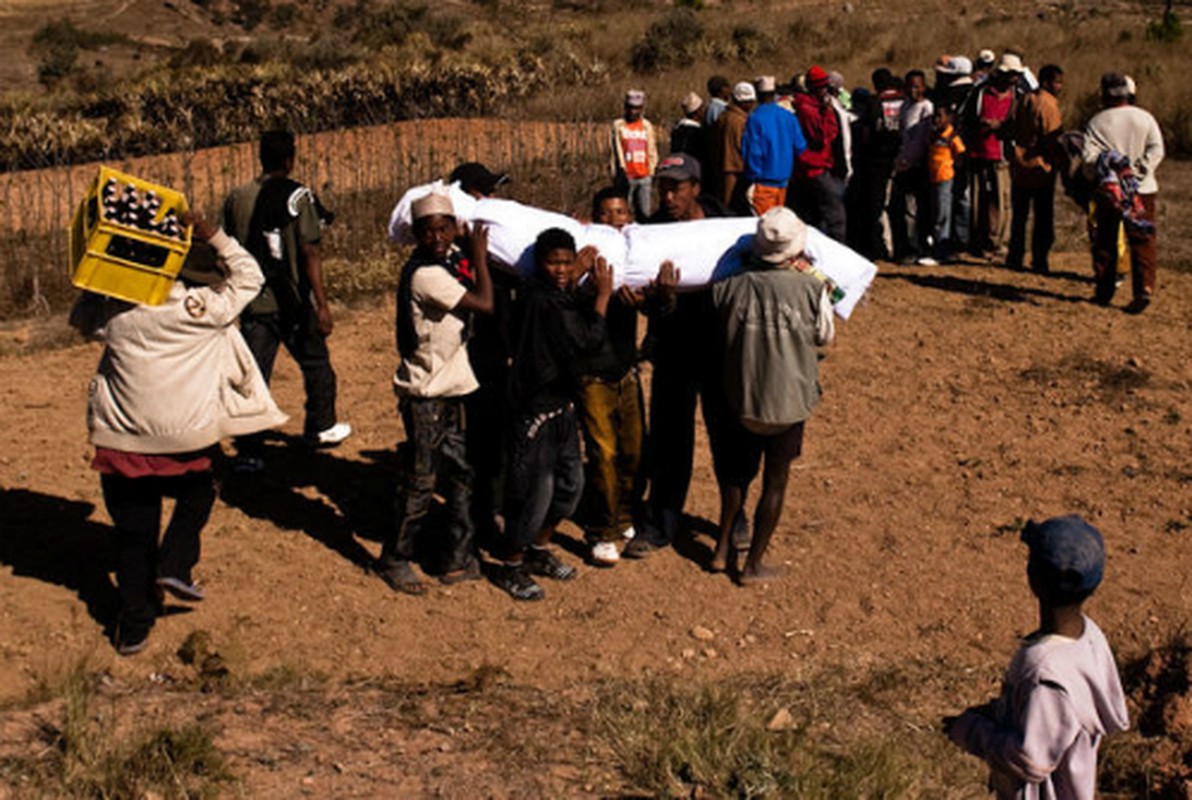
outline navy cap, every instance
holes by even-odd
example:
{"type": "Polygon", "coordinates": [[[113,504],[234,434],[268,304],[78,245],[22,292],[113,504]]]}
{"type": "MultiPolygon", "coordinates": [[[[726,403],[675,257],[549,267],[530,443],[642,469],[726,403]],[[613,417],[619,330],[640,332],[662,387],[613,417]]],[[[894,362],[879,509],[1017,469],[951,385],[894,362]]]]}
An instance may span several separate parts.
{"type": "Polygon", "coordinates": [[[1029,521],[1023,529],[1021,539],[1030,549],[1030,568],[1046,580],[1048,585],[1039,587],[1052,599],[1059,601],[1083,599],[1099,585],[1103,577],[1105,554],[1103,539],[1100,532],[1077,514],[1049,519],[1041,523],[1029,521]]]}

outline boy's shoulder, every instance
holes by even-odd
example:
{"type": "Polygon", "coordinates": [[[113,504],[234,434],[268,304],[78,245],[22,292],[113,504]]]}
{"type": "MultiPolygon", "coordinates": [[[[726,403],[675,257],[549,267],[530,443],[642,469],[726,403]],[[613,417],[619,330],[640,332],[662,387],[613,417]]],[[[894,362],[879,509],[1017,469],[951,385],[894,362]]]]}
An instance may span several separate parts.
{"type": "Polygon", "coordinates": [[[1010,669],[1019,679],[1064,684],[1074,675],[1085,671],[1096,663],[1113,661],[1112,651],[1104,634],[1094,621],[1085,616],[1085,631],[1076,639],[1055,635],[1033,635],[1024,640],[1015,657],[1010,669]]]}

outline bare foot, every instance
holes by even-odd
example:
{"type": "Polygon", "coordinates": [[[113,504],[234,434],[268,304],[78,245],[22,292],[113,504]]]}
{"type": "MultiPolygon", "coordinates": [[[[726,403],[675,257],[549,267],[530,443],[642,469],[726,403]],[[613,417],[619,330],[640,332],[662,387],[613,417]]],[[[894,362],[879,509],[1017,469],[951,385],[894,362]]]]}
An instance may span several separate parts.
{"type": "Polygon", "coordinates": [[[747,565],[738,578],[740,586],[750,586],[761,585],[781,578],[785,575],[787,570],[782,567],[777,567],[762,565],[755,567],[751,567],[747,565]]]}
{"type": "MultiPolygon", "coordinates": [[[[711,573],[724,573],[728,571],[730,554],[718,548],[710,560],[707,565],[707,570],[711,573]]],[[[735,556],[732,560],[736,561],[735,556]]],[[[737,565],[733,564],[734,569],[737,565]]]]}

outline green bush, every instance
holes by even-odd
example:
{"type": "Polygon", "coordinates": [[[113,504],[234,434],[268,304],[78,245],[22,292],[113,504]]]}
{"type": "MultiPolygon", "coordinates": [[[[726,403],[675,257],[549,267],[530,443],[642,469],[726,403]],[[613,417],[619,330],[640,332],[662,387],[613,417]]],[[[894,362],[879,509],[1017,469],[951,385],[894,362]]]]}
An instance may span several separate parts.
{"type": "Polygon", "coordinates": [[[1147,25],[1146,35],[1149,40],[1167,43],[1174,43],[1180,41],[1183,36],[1183,26],[1177,15],[1169,8],[1159,20],[1153,21],[1147,25]]]}
{"type": "Polygon", "coordinates": [[[638,73],[654,73],[668,68],[689,66],[695,61],[701,49],[706,47],[705,30],[695,11],[689,8],[675,8],[649,26],[641,40],[634,44],[630,57],[631,68],[638,73]]]}

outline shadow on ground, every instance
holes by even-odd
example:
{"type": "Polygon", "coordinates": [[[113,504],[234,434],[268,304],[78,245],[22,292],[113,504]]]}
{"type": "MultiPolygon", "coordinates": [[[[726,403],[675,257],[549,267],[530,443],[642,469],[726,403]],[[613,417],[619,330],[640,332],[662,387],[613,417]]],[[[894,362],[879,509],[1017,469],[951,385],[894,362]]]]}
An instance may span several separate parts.
{"type": "Polygon", "coordinates": [[[914,267],[899,271],[888,270],[878,274],[878,280],[899,280],[921,287],[977,297],[985,297],[1005,302],[1024,303],[1035,303],[1039,298],[1069,303],[1091,303],[1091,295],[1075,296],[1045,289],[1040,289],[972,278],[909,271],[914,267]]]}
{"type": "Polygon", "coordinates": [[[0,488],[0,519],[4,520],[0,533],[0,562],[13,570],[14,575],[34,578],[75,592],[92,618],[109,632],[115,621],[119,606],[119,598],[110,574],[114,569],[114,528],[88,519],[95,509],[94,504],[23,489],[0,488]]]}
{"type": "Polygon", "coordinates": [[[374,557],[356,538],[380,542],[386,534],[392,508],[392,495],[396,464],[393,451],[367,451],[361,454],[368,460],[360,461],[337,456],[331,451],[309,449],[298,438],[278,435],[269,439],[264,452],[265,470],[255,474],[240,474],[228,465],[221,479],[221,497],[225,503],[252,518],[267,520],[282,529],[300,531],[360,568],[368,569],[374,557]]]}

